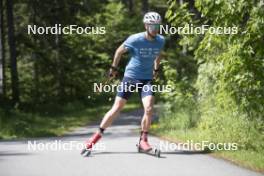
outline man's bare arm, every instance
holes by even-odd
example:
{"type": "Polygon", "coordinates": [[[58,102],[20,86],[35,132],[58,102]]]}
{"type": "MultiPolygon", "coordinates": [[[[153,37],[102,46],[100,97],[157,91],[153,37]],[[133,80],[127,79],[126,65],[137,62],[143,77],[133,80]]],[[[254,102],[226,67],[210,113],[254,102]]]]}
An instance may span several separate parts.
{"type": "Polygon", "coordinates": [[[122,56],[126,51],[127,53],[127,49],[126,49],[123,44],[119,46],[115,53],[113,61],[108,75],[109,75],[110,78],[112,78],[116,77],[117,73],[118,75],[118,71],[117,67],[122,56]]]}
{"type": "Polygon", "coordinates": [[[153,78],[153,79],[157,79],[158,75],[159,68],[161,59],[162,59],[162,55],[160,53],[156,58],[154,62],[153,78]]]}
{"type": "Polygon", "coordinates": [[[115,53],[112,65],[113,67],[117,67],[121,58],[122,55],[126,52],[127,52],[127,50],[124,46],[123,44],[119,46],[115,53]]]}
{"type": "Polygon", "coordinates": [[[160,53],[156,58],[154,64],[154,70],[158,70],[159,68],[160,62],[162,57],[160,53]]]}

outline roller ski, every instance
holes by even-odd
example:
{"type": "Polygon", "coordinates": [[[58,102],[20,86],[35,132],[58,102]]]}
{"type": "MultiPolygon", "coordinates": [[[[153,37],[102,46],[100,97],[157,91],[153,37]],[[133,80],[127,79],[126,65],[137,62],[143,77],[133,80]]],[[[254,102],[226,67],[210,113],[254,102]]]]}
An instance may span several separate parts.
{"type": "Polygon", "coordinates": [[[91,156],[90,155],[93,147],[96,143],[102,136],[100,132],[97,132],[93,134],[89,140],[85,143],[85,147],[81,152],[80,154],[84,156],[85,157],[91,156]]]}
{"type": "Polygon", "coordinates": [[[160,158],[161,153],[159,149],[151,147],[149,143],[148,142],[147,136],[147,132],[141,132],[141,136],[138,144],[136,144],[138,152],[141,153],[149,154],[150,155],[160,158]]]}

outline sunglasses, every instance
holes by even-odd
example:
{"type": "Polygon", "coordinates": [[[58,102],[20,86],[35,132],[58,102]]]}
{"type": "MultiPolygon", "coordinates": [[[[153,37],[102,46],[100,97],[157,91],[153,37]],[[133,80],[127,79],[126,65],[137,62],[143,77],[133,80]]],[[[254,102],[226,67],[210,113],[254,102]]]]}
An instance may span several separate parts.
{"type": "Polygon", "coordinates": [[[155,30],[156,31],[160,29],[160,24],[147,24],[149,29],[151,30],[155,30]]]}

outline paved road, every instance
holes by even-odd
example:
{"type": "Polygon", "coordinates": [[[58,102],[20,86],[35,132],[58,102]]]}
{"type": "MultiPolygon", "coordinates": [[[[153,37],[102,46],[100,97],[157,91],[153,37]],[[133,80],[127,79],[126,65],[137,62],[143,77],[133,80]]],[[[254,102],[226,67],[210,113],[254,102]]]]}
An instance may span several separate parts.
{"type": "MultiPolygon", "coordinates": [[[[237,166],[225,161],[211,157],[205,154],[189,152],[184,152],[180,150],[172,151],[168,151],[162,154],[163,158],[156,158],[152,156],[137,153],[135,145],[138,140],[138,134],[134,131],[138,128],[141,111],[137,111],[127,114],[122,114],[112,127],[107,130],[103,139],[99,144],[97,150],[88,158],[80,157],[78,147],[97,127],[96,125],[78,129],[75,131],[61,138],[48,138],[36,139],[39,149],[35,150],[28,148],[28,141],[0,141],[0,176],[45,176],[55,175],[60,176],[115,176],[138,176],[159,176],[163,175],[168,176],[190,176],[192,175],[199,176],[259,176],[263,174],[253,172],[237,166]],[[72,150],[59,150],[59,145],[55,149],[56,140],[66,147],[71,141],[77,147],[72,150]],[[47,147],[45,150],[42,146],[47,147]]],[[[150,137],[150,142],[155,145],[159,145],[160,140],[154,137],[150,137]]],[[[30,139],[32,144],[35,139],[30,139]]]]}

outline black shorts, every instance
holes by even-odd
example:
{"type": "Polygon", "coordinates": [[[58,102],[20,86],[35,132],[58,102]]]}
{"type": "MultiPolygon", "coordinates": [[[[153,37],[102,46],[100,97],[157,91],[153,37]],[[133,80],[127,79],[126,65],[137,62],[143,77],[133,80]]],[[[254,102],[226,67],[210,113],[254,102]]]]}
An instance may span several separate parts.
{"type": "Polygon", "coordinates": [[[120,84],[119,88],[117,90],[117,96],[125,99],[128,100],[128,99],[131,95],[134,92],[138,92],[141,98],[143,98],[147,96],[154,96],[154,92],[152,90],[152,80],[148,79],[147,80],[143,79],[135,79],[127,77],[124,77],[121,83],[120,84]]]}

